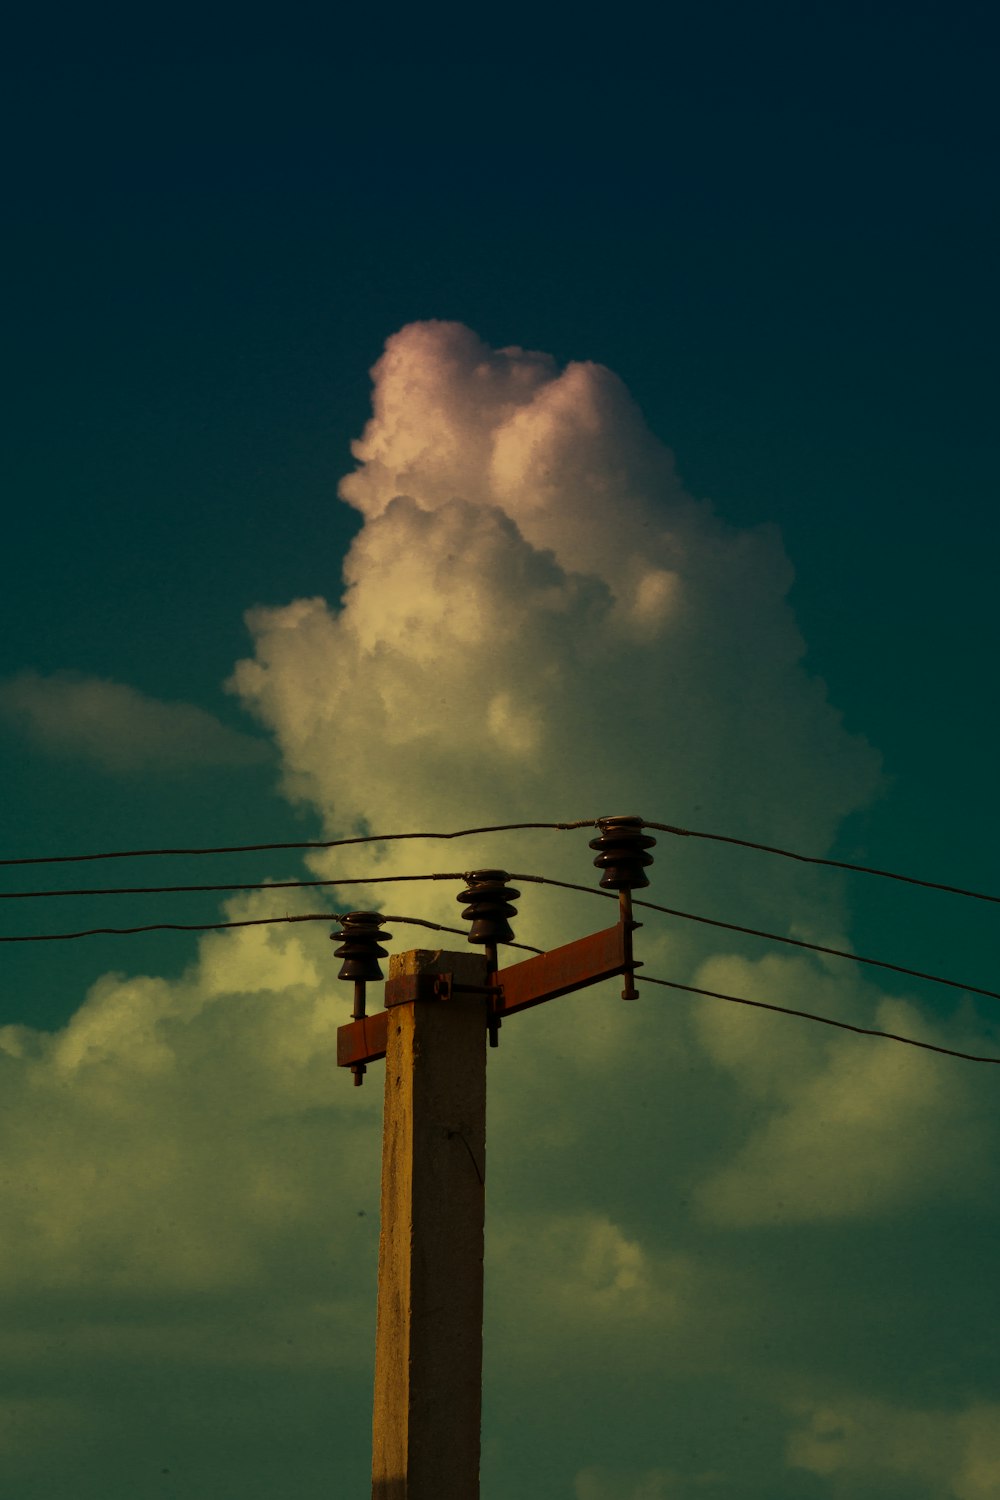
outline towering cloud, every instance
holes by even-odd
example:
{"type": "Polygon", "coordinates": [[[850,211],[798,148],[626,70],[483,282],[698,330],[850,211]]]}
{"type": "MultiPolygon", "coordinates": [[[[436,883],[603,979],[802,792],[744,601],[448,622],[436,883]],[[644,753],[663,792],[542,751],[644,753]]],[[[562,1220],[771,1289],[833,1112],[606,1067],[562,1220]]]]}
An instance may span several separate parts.
{"type": "MultiPolygon", "coordinates": [[[[869,800],[877,781],[877,757],[861,739],[846,734],[823,689],[802,667],[803,643],[785,598],[793,575],[774,529],[734,530],[682,490],[669,451],[650,433],[620,380],[601,365],[574,362],[561,371],[544,355],[513,348],[493,352],[461,324],[430,322],[408,326],[391,338],[374,370],[374,414],[353,450],[359,466],[341,484],[341,496],[366,518],[343,567],[346,589],[340,602],[311,599],[248,614],[256,655],[237,667],[231,685],[277,737],[289,794],[319,807],[330,830],[461,826],[467,823],[575,817],[625,811],[827,846],[844,815],[869,800]]],[[[777,872],[771,887],[783,912],[802,885],[777,872]]],[[[395,849],[392,864],[415,870],[427,865],[426,849],[395,849]]],[[[696,853],[686,862],[690,878],[704,864],[696,853]]],[[[514,845],[522,870],[531,844],[514,845]]],[[[354,868],[380,858],[377,852],[351,861],[354,868]]]]}
{"type": "MultiPolygon", "coordinates": [[[[804,1471],[833,1497],[912,1475],[910,1441],[930,1420],[946,1446],[920,1499],[994,1493],[996,1393],[983,1378],[946,1393],[947,1372],[978,1353],[975,1262],[958,1269],[967,1320],[942,1316],[948,1275],[997,1152],[987,1086],[889,1046],[646,988],[637,1006],[621,1006],[613,988],[551,1004],[506,1027],[491,1062],[486,1464],[512,1494],[575,1493],[577,1500],[799,1493],[804,1471]],[[525,1468],[532,1441],[545,1447],[552,1484],[525,1468]],[[933,1335],[936,1365],[919,1363],[933,1335]]],[[[879,782],[875,752],[847,732],[803,662],[803,643],[786,600],[792,572],[773,529],[734,530],[686,491],[619,380],[605,368],[511,348],[493,352],[460,324],[428,322],[397,332],[374,369],[374,409],[340,493],[364,518],[344,565],[331,558],[329,596],[249,612],[254,654],[236,666],[230,686],[275,737],[286,794],[318,810],[330,835],[632,813],[823,850],[879,782]]],[[[5,1173],[0,1175],[0,1298],[21,1299],[0,1368],[21,1396],[0,1406],[0,1449],[25,1495],[59,1491],[46,1466],[58,1445],[127,1477],[92,1489],[108,1496],[162,1493],[161,1474],[132,1483],[150,1451],[151,1411],[167,1411],[183,1452],[214,1453],[197,1493],[311,1494],[365,1459],[377,1192],[379,1076],[359,1095],[335,1069],[335,1031],[345,1012],[323,928],[273,927],[208,934],[183,977],[105,975],[61,1034],[0,1030],[5,1173]],[[67,1396],[67,1371],[87,1368],[91,1405],[67,1396]],[[342,1414],[335,1453],[327,1446],[331,1411],[342,1414]]],[[[802,956],[762,958],[750,940],[649,915],[640,940],[648,971],[932,1036],[915,1003],[802,956]]],[[[844,945],[847,916],[835,882],[664,835],[656,852],[654,900],[844,945]]],[[[469,869],[481,863],[592,882],[585,830],[443,844],[381,844],[315,854],[309,865],[324,877],[469,869]]],[[[516,934],[546,947],[609,921],[597,899],[525,884],[516,934]]],[[[208,747],[235,760],[243,742],[105,687],[59,701],[208,747]]],[[[384,910],[456,922],[454,881],[381,888],[384,910]]],[[[228,904],[235,919],[297,909],[263,891],[228,904]]],[[[52,689],[21,686],[18,712],[49,723],[52,689]]]]}

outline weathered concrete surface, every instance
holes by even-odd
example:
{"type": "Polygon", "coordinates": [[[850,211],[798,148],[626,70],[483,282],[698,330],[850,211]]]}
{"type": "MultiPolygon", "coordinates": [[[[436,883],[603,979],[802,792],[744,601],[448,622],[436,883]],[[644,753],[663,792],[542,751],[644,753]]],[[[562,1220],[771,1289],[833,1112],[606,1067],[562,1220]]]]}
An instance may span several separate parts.
{"type": "MultiPolygon", "coordinates": [[[[486,1078],[486,996],[457,994],[450,999],[418,1001],[393,1007],[390,1013],[386,1059],[373,1438],[373,1498],[381,1500],[478,1500],[481,1414],[486,1078]]],[[[486,959],[478,953],[417,950],[390,957],[389,978],[424,972],[451,972],[456,983],[486,984],[486,959]]]]}

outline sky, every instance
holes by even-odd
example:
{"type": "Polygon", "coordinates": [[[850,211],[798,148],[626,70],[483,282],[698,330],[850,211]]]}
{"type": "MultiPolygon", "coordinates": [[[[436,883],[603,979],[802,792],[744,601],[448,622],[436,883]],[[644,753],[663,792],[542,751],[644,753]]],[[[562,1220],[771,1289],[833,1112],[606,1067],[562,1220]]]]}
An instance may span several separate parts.
{"type": "MultiPolygon", "coordinates": [[[[278,32],[220,12],[198,31],[23,35],[3,91],[9,155],[3,202],[8,365],[0,731],[5,857],[272,843],[625,813],[996,893],[996,345],[995,20],[986,5],[675,7],[586,26],[569,16],[282,20],[278,32]]],[[[510,1019],[490,1056],[482,1495],[492,1500],[980,1500],[1000,1494],[1000,1371],[996,1351],[997,1069],[647,984],[629,1006],[610,983],[510,1019]]],[[[378,1233],[381,1064],[358,1091],[335,1065],[335,1030],[350,1014],[324,922],[4,944],[0,1012],[0,1291],[8,1333],[0,1359],[0,1465],[11,1500],[308,1500],[367,1492],[378,1233]]],[[[648,897],[666,905],[998,990],[988,903],[659,833],[648,897]]],[[[649,912],[635,942],[648,974],[1000,1057],[998,1000],[649,912]]],[[[596,885],[586,829],[332,849],[5,867],[2,891],[262,882],[500,868],[596,885]]],[[[380,887],[9,900],[0,935],[249,919],[363,906],[454,925],[456,880],[380,887]]],[[[607,924],[596,899],[522,882],[515,936],[545,949],[607,924]]],[[[427,940],[391,921],[394,952],[427,940]]]]}

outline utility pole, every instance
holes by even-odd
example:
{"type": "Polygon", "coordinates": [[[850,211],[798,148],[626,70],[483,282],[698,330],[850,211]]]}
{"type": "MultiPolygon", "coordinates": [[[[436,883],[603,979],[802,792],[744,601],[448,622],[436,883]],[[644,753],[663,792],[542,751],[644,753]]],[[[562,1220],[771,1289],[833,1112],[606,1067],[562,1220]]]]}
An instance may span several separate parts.
{"type": "Polygon", "coordinates": [[[380,1500],[441,1500],[447,1496],[475,1496],[479,1493],[485,1188],[486,1066],[486,960],[472,951],[449,953],[414,950],[391,958],[387,991],[401,996],[388,1010],[373,1428],[373,1495],[380,1500]]]}
{"type": "Polygon", "coordinates": [[[486,1040],[495,1047],[503,1018],[619,974],[626,976],[622,999],[635,999],[631,889],[649,884],[644,871],[654,839],[643,833],[641,817],[600,818],[594,864],[603,869],[601,887],[620,893],[617,925],[503,969],[497,968],[497,944],[512,941],[513,900],[519,896],[503,870],[474,871],[459,899],[472,923],[468,941],[484,946],[484,954],[417,949],[391,957],[383,1011],[366,1015],[366,983],[383,977],[377,959],[387,956],[378,913],[350,913],[342,918],[340,978],[354,980],[354,1019],[338,1029],[338,1066],[350,1068],[359,1085],[370,1062],[386,1059],[373,1430],[372,1500],[478,1500],[481,1415],[486,1083],[486,1040]]]}

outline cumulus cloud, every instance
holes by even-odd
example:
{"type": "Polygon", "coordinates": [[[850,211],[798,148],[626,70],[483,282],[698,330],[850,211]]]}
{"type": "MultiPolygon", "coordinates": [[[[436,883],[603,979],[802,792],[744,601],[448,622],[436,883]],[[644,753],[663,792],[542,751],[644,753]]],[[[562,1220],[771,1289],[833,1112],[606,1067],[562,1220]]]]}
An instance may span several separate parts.
{"type": "MultiPolygon", "coordinates": [[[[267,1277],[289,1238],[305,1242],[294,1258],[298,1267],[327,1258],[338,1219],[356,1232],[355,1209],[377,1207],[377,1144],[371,1128],[376,1102],[372,1089],[358,1102],[338,1088],[335,1034],[340,1015],[326,930],[299,926],[251,928],[204,936],[198,963],[178,980],[108,973],[94,985],[66,1028],[50,1035],[21,1026],[0,1027],[0,1065],[5,1103],[6,1159],[19,1165],[2,1173],[3,1230],[0,1236],[0,1290],[68,1289],[96,1299],[126,1292],[197,1294],[255,1288],[267,1277]],[[321,1186],[331,1154],[340,1161],[340,1190],[352,1200],[333,1202],[321,1186]]],[[[264,894],[230,905],[230,915],[269,914],[274,901],[264,894]]]]}
{"type": "MultiPolygon", "coordinates": [[[[878,759],[864,740],[846,733],[821,684],[802,665],[804,645],[785,597],[793,575],[775,530],[734,530],[682,489],[669,451],[650,433],[620,380],[600,365],[575,362],[560,371],[548,357],[516,348],[491,350],[461,324],[413,324],[392,337],[374,371],[373,415],[354,451],[359,465],[341,484],[341,496],[366,518],[343,566],[346,589],[338,603],[315,597],[248,614],[255,654],[238,665],[229,685],[277,738],[286,793],[319,809],[330,832],[573,817],[632,811],[827,847],[845,814],[869,801],[878,783],[878,759]]],[[[743,892],[752,913],[808,909],[809,880],[774,870],[766,886],[743,892]]],[[[552,874],[586,873],[551,852],[554,845],[512,839],[509,868],[529,869],[536,850],[552,874]]],[[[524,905],[544,916],[538,935],[547,947],[568,904],[534,894],[524,905]]],[[[427,848],[395,846],[392,865],[403,873],[427,866],[427,848]]],[[[687,888],[704,887],[707,864],[699,851],[684,850],[687,888]]],[[[421,913],[441,919],[448,907],[443,893],[411,891],[421,913]]],[[[462,845],[466,867],[507,857],[492,846],[462,845]]],[[[362,872],[386,857],[378,848],[356,851],[351,865],[362,872]]],[[[312,867],[328,874],[344,861],[317,856],[312,867]]],[[[722,862],[714,860],[711,886],[726,891],[722,862]]]]}
{"type": "MultiPolygon", "coordinates": [[[[878,1043],[716,1002],[695,1011],[697,1033],[715,1062],[730,1073],[735,1088],[768,1107],[734,1155],[698,1187],[697,1203],[709,1221],[736,1226],[833,1221],[845,1218],[890,1216],[917,1202],[955,1197],[973,1203],[985,1188],[998,1142],[990,1111],[984,1106],[990,1083],[941,1066],[933,1054],[897,1045],[878,1043]]],[[[792,1007],[810,1009],[854,1023],[934,1043],[937,1029],[913,1003],[883,995],[862,980],[823,970],[808,959],[771,956],[755,962],[734,956],[719,956],[702,964],[695,982],[708,989],[792,1007]]],[[[962,1046],[954,1024],[940,1045],[962,1046]]]]}
{"type": "Polygon", "coordinates": [[[858,1485],[878,1485],[904,1478],[917,1483],[922,1493],[952,1497],[956,1500],[992,1500],[1000,1491],[1000,1403],[977,1403],[952,1409],[913,1409],[865,1399],[851,1399],[819,1405],[802,1413],[800,1428],[790,1438],[786,1454],[789,1466],[823,1477],[834,1500],[858,1494],[858,1485]]]}
{"type": "MultiPolygon", "coordinates": [[[[329,835],[632,812],[821,850],[878,788],[878,758],[841,720],[803,664],[803,643],[786,600],[792,571],[774,530],[733,528],[684,491],[672,461],[611,371],[514,348],[493,351],[459,324],[418,323],[394,335],[374,371],[373,413],[340,494],[365,520],[328,595],[248,613],[253,648],[228,685],[275,739],[285,793],[319,812],[329,835]]],[[[626,1419],[637,1368],[665,1447],[622,1468],[605,1453],[572,1453],[562,1471],[579,1500],[745,1492],[732,1412],[769,1383],[771,1455],[782,1452],[788,1415],[773,1416],[785,1379],[769,1328],[789,1325],[781,1268],[744,1264],[734,1243],[778,1221],[788,1233],[870,1223],[949,1191],[949,1162],[991,1159],[980,1096],[917,1055],[646,988],[638,1006],[622,1006],[613,988],[556,1002],[506,1025],[490,1066],[489,1351],[519,1393],[532,1381],[565,1398],[578,1434],[580,1383],[626,1419]],[[724,1412],[705,1437],[704,1380],[724,1412]]],[[[62,1395],[37,1380],[44,1353],[59,1338],[76,1366],[225,1371],[251,1370],[255,1381],[348,1369],[366,1425],[378,1206],[379,1073],[359,1092],[335,1066],[335,1032],[347,1009],[323,924],[207,933],[183,976],[105,974],[61,1032],[0,1029],[5,1168],[0,1173],[0,1296],[35,1309],[8,1341],[35,1395],[0,1418],[36,1464],[62,1395]],[[73,1318],[57,1330],[55,1310],[73,1296],[73,1318]]],[[[3,689],[4,711],[39,741],[121,769],[258,759],[261,748],[190,705],[161,705],[119,684],[28,675],[3,689]]],[[[650,912],[640,937],[648,971],[929,1035],[912,1004],[802,960],[759,959],[650,912]]],[[[828,941],[846,922],[837,884],[773,864],[752,880],[737,856],[663,837],[655,855],[653,899],[828,941]]],[[[494,866],[593,881],[587,830],[445,844],[402,843],[310,854],[307,866],[320,877],[494,866]]],[[[545,947],[613,920],[611,903],[524,884],[516,935],[545,947]]],[[[384,895],[384,908],[455,923],[457,883],[412,883],[384,895]]],[[[786,1362],[799,1369],[844,1320],[827,1296],[786,1362]]],[[[298,909],[263,892],[226,904],[234,919],[298,909]]],[[[824,1461],[809,1415],[788,1461],[824,1461]]],[[[988,1473],[989,1451],[970,1436],[964,1474],[988,1473]]],[[[251,1445],[240,1485],[265,1483],[251,1445]]],[[[256,1440],[259,1417],[243,1413],[239,1430],[256,1440]]],[[[326,1432],[331,1390],[316,1398],[326,1432]]],[[[400,925],[393,948],[418,944],[400,925]]]]}
{"type": "Polygon", "coordinates": [[[77,757],[110,772],[172,771],[214,766],[241,767],[267,762],[271,752],[266,742],[226,726],[210,713],[192,703],[159,701],[124,683],[70,673],[42,674],[27,670],[0,683],[0,718],[31,742],[48,753],[62,757],[77,757]]]}
{"type": "Polygon", "coordinates": [[[498,1324],[499,1352],[509,1359],[516,1344],[518,1362],[529,1362],[538,1373],[545,1369],[554,1378],[569,1356],[617,1367],[625,1361],[657,1364],[667,1350],[688,1339],[696,1322],[707,1339],[717,1324],[709,1305],[722,1294],[716,1278],[684,1252],[645,1245],[604,1214],[583,1212],[505,1212],[487,1249],[490,1297],[496,1308],[518,1308],[498,1324]]]}

